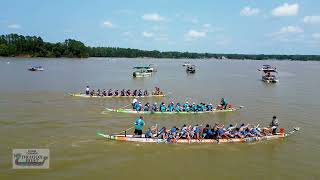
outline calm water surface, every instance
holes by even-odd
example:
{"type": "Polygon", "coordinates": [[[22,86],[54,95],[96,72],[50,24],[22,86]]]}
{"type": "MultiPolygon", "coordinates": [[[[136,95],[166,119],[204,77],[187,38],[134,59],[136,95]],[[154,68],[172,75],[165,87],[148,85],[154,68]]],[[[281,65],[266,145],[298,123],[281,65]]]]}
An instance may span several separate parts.
{"type": "Polygon", "coordinates": [[[319,62],[261,61],[242,61],[190,60],[198,67],[195,75],[187,75],[182,65],[185,60],[158,59],[103,59],[93,58],[80,60],[72,59],[28,59],[0,58],[0,179],[149,179],[215,179],[219,178],[240,179],[320,179],[320,139],[319,135],[320,123],[319,119],[320,97],[319,62]],[[218,101],[221,97],[225,97],[236,106],[246,106],[242,110],[234,113],[184,116],[145,116],[147,126],[158,124],[158,126],[181,126],[185,123],[189,124],[224,123],[245,123],[260,124],[260,127],[268,125],[273,115],[278,115],[281,126],[289,130],[297,126],[302,129],[288,139],[248,144],[202,145],[181,145],[124,143],[105,140],[95,135],[97,129],[111,133],[121,131],[133,125],[135,116],[111,113],[101,114],[105,107],[122,107],[128,104],[130,100],[92,99],[85,99],[69,97],[65,93],[82,91],[86,85],[96,88],[149,88],[159,86],[168,93],[168,97],[161,99],[150,99],[142,101],[178,101],[201,102],[218,101]],[[11,162],[11,154],[13,148],[50,148],[50,170],[13,170],[11,162]],[[275,65],[279,70],[280,83],[272,85],[263,83],[257,70],[263,64],[275,65]],[[156,63],[159,70],[152,78],[132,79],[132,66],[145,65],[156,63]],[[28,72],[27,67],[39,64],[45,68],[45,72],[28,72]]]}

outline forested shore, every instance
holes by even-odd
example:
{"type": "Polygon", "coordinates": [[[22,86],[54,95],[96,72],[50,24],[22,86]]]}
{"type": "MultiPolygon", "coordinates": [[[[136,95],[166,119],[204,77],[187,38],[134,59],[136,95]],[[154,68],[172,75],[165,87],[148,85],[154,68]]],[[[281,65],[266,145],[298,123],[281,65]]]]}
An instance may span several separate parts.
{"type": "Polygon", "coordinates": [[[43,41],[42,37],[34,36],[26,36],[15,34],[0,35],[0,56],[9,57],[50,57],[54,58],[63,57],[77,58],[100,57],[113,57],[136,58],[140,57],[159,58],[169,58],[180,59],[184,58],[189,59],[205,59],[209,58],[222,59],[237,59],[241,60],[245,59],[254,60],[268,60],[272,59],[283,60],[312,61],[316,61],[320,60],[320,55],[276,55],[254,54],[228,54],[206,53],[180,52],[173,51],[171,52],[162,52],[155,50],[151,51],[127,48],[111,47],[90,47],[79,41],[72,39],[67,39],[63,42],[53,43],[43,41]]]}

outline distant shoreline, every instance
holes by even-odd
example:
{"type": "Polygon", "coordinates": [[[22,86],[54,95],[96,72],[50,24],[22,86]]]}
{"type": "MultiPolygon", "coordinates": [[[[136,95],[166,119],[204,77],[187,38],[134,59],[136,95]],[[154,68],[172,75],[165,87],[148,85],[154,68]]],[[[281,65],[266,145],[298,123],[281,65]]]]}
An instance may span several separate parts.
{"type": "Polygon", "coordinates": [[[188,59],[191,60],[201,60],[199,59],[206,60],[211,60],[226,61],[230,60],[239,61],[311,61],[315,62],[320,61],[320,59],[318,60],[302,60],[284,59],[224,59],[208,58],[164,58],[146,57],[84,57],[86,58],[82,57],[33,57],[29,55],[23,55],[19,56],[0,56],[0,58],[14,58],[21,59],[25,58],[36,59],[46,58],[51,59],[57,59],[64,58],[77,60],[75,59],[80,59],[99,58],[107,58],[122,59],[120,58],[127,59],[134,59],[138,58],[145,59],[170,59],[185,60],[187,61],[188,59]]]}
{"type": "Polygon", "coordinates": [[[33,57],[54,58],[87,58],[91,57],[122,58],[145,58],[168,59],[207,59],[230,60],[280,60],[303,61],[320,61],[320,55],[277,55],[255,54],[230,54],[208,53],[180,52],[174,51],[161,52],[156,50],[151,51],[147,50],[113,47],[95,47],[85,46],[82,42],[72,39],[68,39],[63,42],[54,43],[48,42],[44,42],[41,37],[31,36],[24,36],[15,34],[0,35],[0,57],[35,58],[33,57]]]}

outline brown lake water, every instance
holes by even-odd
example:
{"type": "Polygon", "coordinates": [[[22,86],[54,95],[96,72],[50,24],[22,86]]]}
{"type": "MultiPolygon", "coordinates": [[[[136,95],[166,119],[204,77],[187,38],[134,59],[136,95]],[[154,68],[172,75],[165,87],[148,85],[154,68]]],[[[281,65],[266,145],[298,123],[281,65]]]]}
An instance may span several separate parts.
{"type": "Polygon", "coordinates": [[[153,59],[122,59],[100,58],[78,59],[46,59],[0,58],[0,179],[141,179],[221,179],[320,179],[320,118],[320,78],[320,62],[278,61],[240,61],[153,59]],[[138,88],[151,89],[155,86],[159,86],[169,95],[162,99],[146,99],[141,102],[166,101],[215,102],[224,97],[235,106],[245,106],[241,111],[206,115],[189,115],[145,116],[146,126],[182,126],[183,124],[244,123],[260,124],[260,127],[268,125],[273,115],[278,115],[280,126],[290,130],[294,127],[300,127],[300,131],[286,139],[248,144],[227,144],[215,145],[191,144],[187,145],[173,144],[146,144],[109,141],[96,136],[95,131],[118,132],[132,126],[136,117],[132,115],[111,113],[101,114],[105,107],[122,107],[128,104],[132,99],[91,99],[70,97],[66,93],[83,91],[87,84],[94,88],[118,89],[127,88],[138,88]],[[12,151],[16,148],[50,148],[50,169],[40,170],[20,170],[12,169],[12,151]],[[280,83],[276,84],[266,84],[260,80],[261,74],[256,70],[264,64],[270,64],[278,67],[280,83]],[[149,78],[139,79],[132,79],[132,67],[151,64],[158,64],[158,72],[149,78]],[[186,60],[196,65],[197,70],[196,74],[188,75],[182,65],[186,60]],[[46,69],[42,72],[30,72],[26,69],[32,65],[41,65],[46,69]]]}

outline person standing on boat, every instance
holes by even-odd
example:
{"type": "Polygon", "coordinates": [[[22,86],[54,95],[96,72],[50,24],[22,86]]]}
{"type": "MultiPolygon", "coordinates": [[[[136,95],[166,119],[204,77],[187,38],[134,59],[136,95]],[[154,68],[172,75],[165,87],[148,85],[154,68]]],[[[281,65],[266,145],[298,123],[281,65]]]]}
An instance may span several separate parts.
{"type": "Polygon", "coordinates": [[[227,109],[228,104],[226,100],[223,98],[222,97],[220,104],[221,105],[223,109],[227,109]]]}
{"type": "Polygon", "coordinates": [[[85,94],[88,95],[90,94],[90,90],[89,86],[86,86],[85,94]]]}
{"type": "Polygon", "coordinates": [[[136,119],[135,124],[135,128],[134,132],[135,136],[140,136],[141,138],[142,134],[142,131],[143,127],[145,124],[143,116],[140,116],[140,117],[136,119]]]}
{"type": "Polygon", "coordinates": [[[272,131],[272,135],[273,133],[275,136],[276,132],[276,131],[279,125],[279,122],[276,116],[273,116],[273,118],[270,124],[270,127],[272,131]]]}

